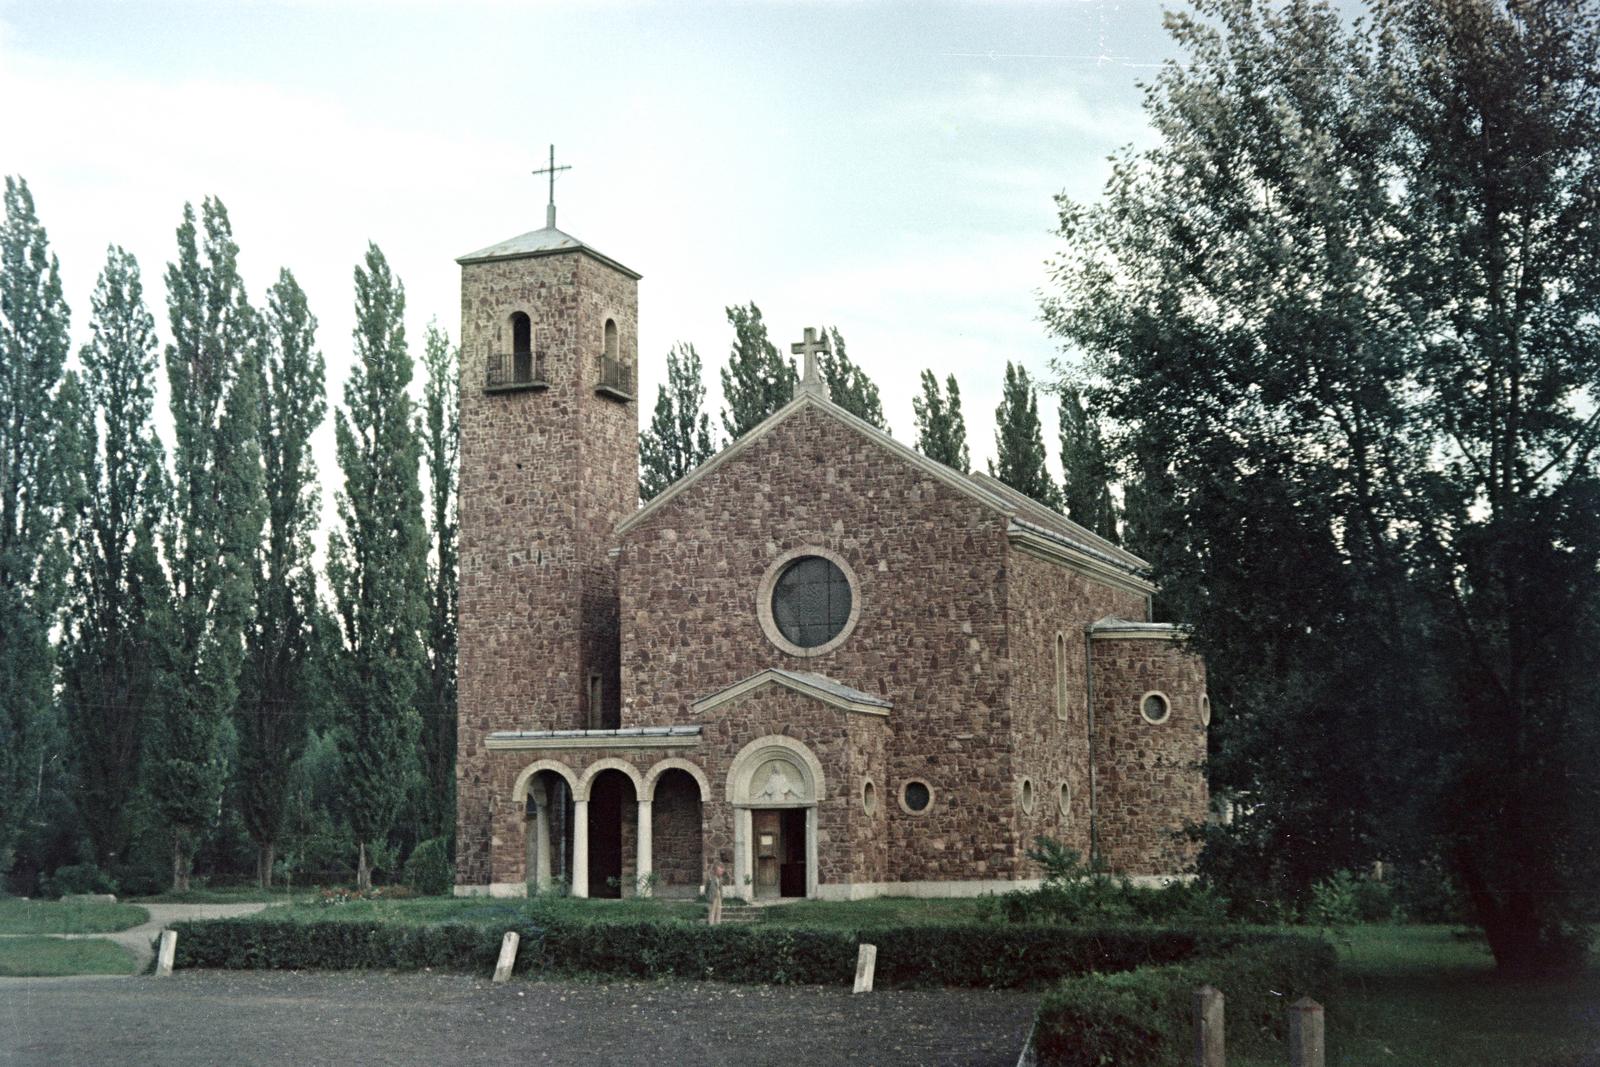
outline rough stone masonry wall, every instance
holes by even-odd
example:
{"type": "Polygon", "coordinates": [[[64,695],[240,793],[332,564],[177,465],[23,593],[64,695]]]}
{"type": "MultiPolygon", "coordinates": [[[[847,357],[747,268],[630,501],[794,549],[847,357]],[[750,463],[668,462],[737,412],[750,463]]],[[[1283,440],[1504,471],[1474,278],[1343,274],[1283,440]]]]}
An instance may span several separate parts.
{"type": "Polygon", "coordinates": [[[629,531],[621,546],[624,725],[692,723],[691,703],[770,666],[812,671],[893,700],[884,778],[876,782],[888,826],[889,880],[1015,878],[1020,858],[1017,834],[1007,812],[1011,787],[1005,606],[1005,519],[921,471],[819,409],[803,409],[629,531]],[[845,557],[858,578],[861,611],[856,630],[841,646],[819,657],[793,657],[770,644],[757,622],[756,597],[761,579],[778,555],[807,545],[820,545],[845,557]],[[911,777],[926,779],[936,792],[935,805],[923,816],[906,816],[896,798],[911,777]]]}
{"type": "Polygon", "coordinates": [[[459,663],[457,880],[464,885],[516,880],[490,864],[496,810],[510,795],[497,793],[483,739],[492,730],[584,726],[587,668],[614,671],[614,570],[608,557],[610,537],[597,535],[634,507],[633,482],[622,488],[617,471],[636,464],[634,407],[593,394],[603,320],[596,319],[602,306],[616,310],[621,338],[629,353],[636,337],[635,282],[577,252],[465,266],[462,284],[459,663]],[[484,388],[487,355],[511,350],[509,317],[515,311],[527,312],[533,324],[535,350],[542,355],[549,389],[486,394],[484,388]]]}
{"type": "Polygon", "coordinates": [[[1025,846],[1041,835],[1052,836],[1089,859],[1089,778],[1086,625],[1109,615],[1144,622],[1148,602],[1142,593],[1113,586],[1062,565],[1011,548],[1007,584],[1011,654],[1012,742],[1017,752],[1013,804],[1025,846]],[[1058,719],[1056,688],[1056,634],[1063,636],[1066,720],[1058,719]],[[1019,785],[1025,776],[1034,783],[1035,803],[1031,814],[1022,810],[1019,785]],[[1069,785],[1069,811],[1063,815],[1058,800],[1061,783],[1069,785]]]}
{"type": "Polygon", "coordinates": [[[658,892],[663,896],[692,895],[700,883],[705,871],[702,841],[701,804],[698,784],[685,771],[673,770],[665,773],[656,785],[652,816],[652,849],[654,870],[658,880],[658,892]]]}
{"type": "Polygon", "coordinates": [[[1200,701],[1207,688],[1204,661],[1186,652],[1181,641],[1149,639],[1097,639],[1093,642],[1094,688],[1099,778],[1099,837],[1101,854],[1112,870],[1131,875],[1166,875],[1191,870],[1198,846],[1176,835],[1186,824],[1203,822],[1209,805],[1205,769],[1207,729],[1201,723],[1200,701]],[[1151,690],[1164,692],[1171,701],[1171,714],[1164,723],[1151,724],[1140,714],[1139,699],[1151,690]]]}

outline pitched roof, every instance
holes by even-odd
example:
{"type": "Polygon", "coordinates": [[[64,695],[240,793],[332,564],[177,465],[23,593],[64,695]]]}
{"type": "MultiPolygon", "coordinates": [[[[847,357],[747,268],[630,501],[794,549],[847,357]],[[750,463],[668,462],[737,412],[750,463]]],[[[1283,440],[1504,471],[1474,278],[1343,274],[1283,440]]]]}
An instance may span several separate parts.
{"type": "Polygon", "coordinates": [[[574,251],[585,253],[635,279],[642,277],[636,272],[553,226],[548,226],[509,239],[457,258],[458,265],[548,255],[574,251]]]}
{"type": "Polygon", "coordinates": [[[968,475],[919,453],[831,401],[822,393],[802,390],[788,404],[676,482],[617,525],[614,532],[620,537],[638,526],[666,504],[803,410],[813,407],[960,494],[1011,520],[1010,534],[1027,533],[1048,540],[1072,555],[1090,561],[1101,569],[1125,576],[1141,586],[1147,585],[1140,576],[1147,566],[1144,560],[1120,548],[987,475],[968,475]]]}
{"type": "Polygon", "coordinates": [[[695,702],[692,707],[696,713],[704,713],[768,684],[776,684],[819,700],[842,710],[884,716],[893,708],[892,702],[878,696],[856,689],[817,673],[797,671],[774,667],[763,670],[695,702]]]}

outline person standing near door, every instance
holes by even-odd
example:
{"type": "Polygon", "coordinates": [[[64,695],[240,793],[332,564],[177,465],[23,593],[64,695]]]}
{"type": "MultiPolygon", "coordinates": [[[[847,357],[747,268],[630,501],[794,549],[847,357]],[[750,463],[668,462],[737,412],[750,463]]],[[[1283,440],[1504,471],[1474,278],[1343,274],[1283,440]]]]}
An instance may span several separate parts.
{"type": "Polygon", "coordinates": [[[708,902],[707,925],[717,925],[721,923],[722,903],[722,885],[724,874],[724,866],[719,862],[712,865],[700,890],[707,898],[708,902]]]}

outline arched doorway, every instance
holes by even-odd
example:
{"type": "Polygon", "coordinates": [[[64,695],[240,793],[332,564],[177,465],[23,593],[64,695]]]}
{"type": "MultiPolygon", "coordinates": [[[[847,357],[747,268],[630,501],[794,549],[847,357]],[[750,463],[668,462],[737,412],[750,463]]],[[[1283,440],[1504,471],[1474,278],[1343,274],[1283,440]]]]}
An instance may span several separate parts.
{"type": "Polygon", "coordinates": [[[782,897],[813,897],[817,896],[818,866],[817,809],[825,793],[822,765],[803,743],[784,735],[770,735],[747,744],[734,759],[728,778],[728,798],[734,809],[734,864],[735,892],[747,898],[782,897]]]}
{"type": "Polygon", "coordinates": [[[513,797],[522,808],[525,847],[525,880],[529,893],[559,890],[571,884],[574,855],[574,789],[576,778],[570,769],[552,761],[542,761],[524,771],[513,797]]]}
{"type": "Polygon", "coordinates": [[[590,782],[588,810],[588,896],[600,898],[616,898],[635,895],[635,854],[637,846],[637,792],[632,778],[621,770],[609,768],[599,772],[590,782]]]}
{"type": "Polygon", "coordinates": [[[688,770],[672,766],[655,777],[652,810],[653,894],[670,898],[691,898],[696,895],[704,873],[701,784],[688,770]]]}

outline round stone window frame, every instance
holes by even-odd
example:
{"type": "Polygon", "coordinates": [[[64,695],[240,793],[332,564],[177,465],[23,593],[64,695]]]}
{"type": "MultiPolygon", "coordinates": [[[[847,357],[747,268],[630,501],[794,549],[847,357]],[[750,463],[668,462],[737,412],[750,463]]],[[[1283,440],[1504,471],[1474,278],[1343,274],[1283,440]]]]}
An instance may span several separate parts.
{"type": "Polygon", "coordinates": [[[1058,791],[1058,808],[1060,813],[1065,817],[1070,817],[1071,794],[1070,785],[1067,781],[1063,781],[1059,784],[1058,791]]]}
{"type": "Polygon", "coordinates": [[[1202,726],[1209,727],[1212,718],[1211,707],[1211,703],[1208,695],[1203,694],[1200,698],[1200,718],[1202,726]]]}
{"type": "Polygon", "coordinates": [[[877,789],[872,779],[868,778],[863,783],[861,794],[862,810],[869,816],[875,815],[878,809],[877,789]]]}
{"type": "Polygon", "coordinates": [[[1152,725],[1160,725],[1165,723],[1171,718],[1172,710],[1172,701],[1165,692],[1155,690],[1145,692],[1139,699],[1138,706],[1139,712],[1146,722],[1152,725]],[[1152,718],[1146,710],[1147,702],[1153,696],[1161,701],[1163,712],[1160,717],[1152,718]]]}
{"type": "Polygon", "coordinates": [[[1031,777],[1023,777],[1019,784],[1019,803],[1025,814],[1032,814],[1036,805],[1036,791],[1031,777]]]}
{"type": "Polygon", "coordinates": [[[786,654],[802,658],[813,658],[827,654],[842,645],[852,634],[859,620],[862,601],[860,583],[855,571],[844,557],[829,549],[812,544],[793,549],[779,556],[769,564],[756,592],[756,611],[761,628],[770,643],[786,654]],[[851,592],[851,606],[849,614],[839,633],[825,643],[809,648],[796,645],[783,636],[772,613],[772,599],[778,581],[790,565],[798,559],[812,556],[823,558],[836,566],[844,576],[851,592]]]}
{"type": "Polygon", "coordinates": [[[934,809],[937,797],[935,789],[925,778],[912,778],[905,781],[898,793],[898,800],[901,808],[906,814],[916,817],[920,817],[926,815],[934,809]],[[906,800],[907,790],[914,784],[920,784],[928,791],[928,803],[920,810],[911,808],[906,800]]]}

